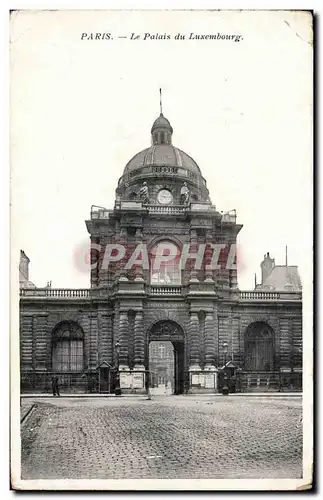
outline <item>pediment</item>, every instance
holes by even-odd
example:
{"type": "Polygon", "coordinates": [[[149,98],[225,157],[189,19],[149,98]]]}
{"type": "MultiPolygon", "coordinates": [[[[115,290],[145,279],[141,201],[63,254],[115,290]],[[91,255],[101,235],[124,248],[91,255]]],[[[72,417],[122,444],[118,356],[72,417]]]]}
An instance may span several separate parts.
{"type": "Polygon", "coordinates": [[[107,361],[103,360],[97,367],[96,369],[103,368],[107,368],[111,369],[113,368],[112,365],[110,365],[107,361]]]}

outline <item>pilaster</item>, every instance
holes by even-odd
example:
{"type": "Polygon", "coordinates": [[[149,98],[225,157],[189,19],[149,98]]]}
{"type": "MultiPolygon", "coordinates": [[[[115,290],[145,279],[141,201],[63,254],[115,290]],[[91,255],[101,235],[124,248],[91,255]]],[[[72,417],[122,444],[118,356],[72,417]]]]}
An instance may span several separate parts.
{"type": "Polygon", "coordinates": [[[215,344],[215,334],[214,317],[211,312],[206,312],[205,319],[205,369],[215,369],[215,353],[216,349],[215,344]]]}
{"type": "Polygon", "coordinates": [[[197,371],[201,369],[200,365],[199,346],[199,320],[197,312],[191,312],[190,315],[189,334],[190,332],[190,371],[197,371]]]}
{"type": "Polygon", "coordinates": [[[120,348],[119,355],[119,370],[129,370],[128,349],[128,333],[129,327],[128,316],[128,312],[121,310],[119,316],[119,340],[120,348]]]}
{"type": "Polygon", "coordinates": [[[134,364],[135,362],[134,370],[140,369],[144,369],[145,342],[144,336],[143,321],[143,313],[144,312],[140,311],[135,312],[134,331],[134,364]]]}

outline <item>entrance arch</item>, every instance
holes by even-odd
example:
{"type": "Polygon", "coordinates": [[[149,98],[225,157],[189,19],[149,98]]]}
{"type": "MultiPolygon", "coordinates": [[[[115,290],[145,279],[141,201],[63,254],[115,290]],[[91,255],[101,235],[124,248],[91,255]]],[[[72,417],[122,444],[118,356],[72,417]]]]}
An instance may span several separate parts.
{"type": "Polygon", "coordinates": [[[80,325],[73,321],[62,321],[55,326],[52,333],[51,343],[52,357],[51,359],[52,363],[52,371],[59,373],[77,372],[81,373],[84,369],[84,334],[80,325]]]}
{"type": "MultiPolygon", "coordinates": [[[[150,342],[165,347],[156,350],[157,355],[167,351],[167,344],[171,343],[173,347],[173,377],[172,390],[173,394],[181,394],[184,392],[185,372],[185,350],[184,333],[180,325],[173,321],[169,320],[162,320],[154,324],[151,328],[148,334],[148,347],[147,352],[148,356],[148,369],[150,372],[152,363],[155,363],[154,359],[151,355],[152,351],[149,347],[150,342]]],[[[165,356],[165,373],[167,370],[166,364],[170,362],[169,357],[165,356]]],[[[160,360],[157,357],[160,367],[162,364],[162,356],[160,360]]],[[[168,372],[170,371],[168,365],[168,372]]]]}
{"type": "Polygon", "coordinates": [[[259,322],[259,321],[250,324],[247,328],[245,334],[245,369],[248,371],[270,371],[274,370],[274,330],[265,322],[259,322]]]}

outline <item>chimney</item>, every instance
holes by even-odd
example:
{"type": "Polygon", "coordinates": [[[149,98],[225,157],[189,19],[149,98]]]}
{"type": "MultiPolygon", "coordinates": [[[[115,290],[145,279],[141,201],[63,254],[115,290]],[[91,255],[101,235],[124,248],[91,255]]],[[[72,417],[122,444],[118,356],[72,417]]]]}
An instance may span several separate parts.
{"type": "Polygon", "coordinates": [[[30,259],[28,258],[23,250],[20,250],[20,257],[19,268],[19,272],[20,278],[19,276],[20,281],[28,281],[29,279],[29,265],[30,259]]]}
{"type": "Polygon", "coordinates": [[[27,256],[23,250],[20,250],[19,272],[19,280],[22,281],[28,281],[29,279],[29,263],[30,261],[27,256]]]}
{"type": "Polygon", "coordinates": [[[271,258],[269,252],[266,252],[268,253],[264,255],[264,259],[260,266],[261,268],[261,284],[263,285],[267,279],[275,265],[275,259],[271,258]]]}

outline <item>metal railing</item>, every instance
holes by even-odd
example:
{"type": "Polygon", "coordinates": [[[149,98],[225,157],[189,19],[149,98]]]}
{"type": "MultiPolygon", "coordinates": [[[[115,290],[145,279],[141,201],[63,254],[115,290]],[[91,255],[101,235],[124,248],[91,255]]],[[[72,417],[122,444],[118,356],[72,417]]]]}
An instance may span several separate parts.
{"type": "MultiPolygon", "coordinates": [[[[83,393],[88,392],[96,392],[98,384],[98,371],[88,373],[74,372],[65,372],[63,373],[55,372],[55,374],[58,378],[59,389],[61,393],[68,392],[66,393],[77,392],[83,393]]],[[[24,393],[28,392],[43,393],[52,393],[52,377],[54,373],[46,371],[27,371],[23,370],[20,375],[21,385],[21,392],[24,393]]]]}
{"type": "Polygon", "coordinates": [[[110,209],[106,209],[105,207],[101,207],[93,205],[91,207],[91,214],[90,212],[91,219],[108,219],[112,210],[110,209]]]}
{"type": "Polygon", "coordinates": [[[236,392],[268,392],[272,391],[285,392],[293,391],[298,392],[302,392],[302,371],[295,372],[291,371],[286,373],[277,371],[267,372],[262,372],[238,371],[236,375],[236,392]]]}
{"type": "MultiPolygon", "coordinates": [[[[203,211],[208,212],[216,212],[216,207],[208,203],[199,202],[198,200],[191,200],[190,204],[186,205],[171,205],[165,206],[157,204],[143,204],[142,200],[131,200],[119,199],[115,201],[115,208],[120,210],[147,210],[149,214],[172,215],[178,215],[183,214],[189,211],[195,211],[199,212],[203,211]]],[[[104,208],[105,207],[91,206],[91,220],[96,219],[108,219],[113,210],[104,208]]],[[[235,223],[237,216],[235,209],[225,213],[221,213],[221,218],[222,222],[226,222],[235,223]]]]}
{"type": "Polygon", "coordinates": [[[222,223],[230,222],[231,223],[235,223],[237,218],[237,214],[235,209],[225,213],[221,212],[222,217],[221,220],[222,223]]]}

